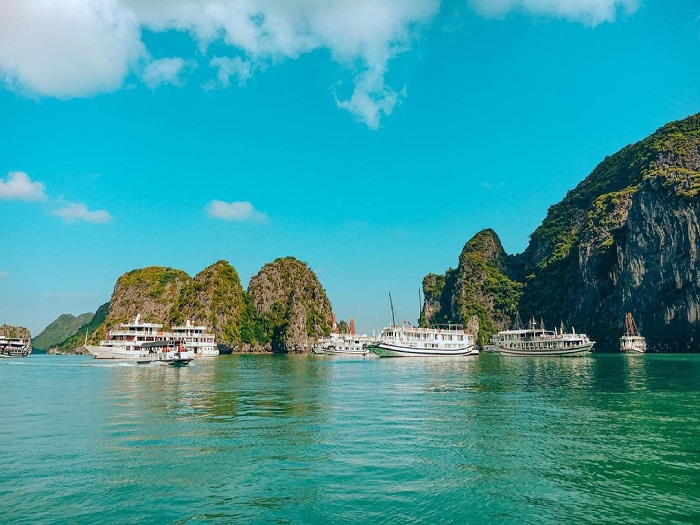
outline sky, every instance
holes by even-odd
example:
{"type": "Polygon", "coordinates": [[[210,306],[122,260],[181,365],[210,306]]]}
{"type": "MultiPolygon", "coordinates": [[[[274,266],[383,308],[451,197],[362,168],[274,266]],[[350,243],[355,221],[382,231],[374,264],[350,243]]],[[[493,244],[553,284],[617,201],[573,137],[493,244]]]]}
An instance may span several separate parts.
{"type": "Polygon", "coordinates": [[[456,267],[463,245],[482,228],[494,228],[508,253],[521,253],[548,210],[605,158],[665,124],[700,111],[700,3],[693,0],[175,0],[0,0],[0,232],[0,321],[38,333],[61,314],[91,312],[109,300],[117,277],[130,270],[155,265],[182,269],[192,276],[222,258],[237,269],[243,286],[267,263],[290,255],[307,263],[323,284],[338,319],[354,318],[359,331],[370,333],[391,322],[390,292],[398,320],[417,321],[422,277],[456,267]]]}

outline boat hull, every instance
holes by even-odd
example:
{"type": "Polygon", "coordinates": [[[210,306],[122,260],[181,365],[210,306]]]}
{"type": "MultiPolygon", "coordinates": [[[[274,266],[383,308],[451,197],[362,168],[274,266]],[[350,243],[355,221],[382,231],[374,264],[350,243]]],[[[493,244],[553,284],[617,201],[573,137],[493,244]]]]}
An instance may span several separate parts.
{"type": "Polygon", "coordinates": [[[595,343],[593,342],[588,342],[583,344],[574,346],[550,349],[526,349],[514,347],[508,347],[500,346],[499,351],[502,355],[519,356],[582,356],[590,353],[595,343]]]}
{"type": "Polygon", "coordinates": [[[95,345],[84,345],[84,347],[95,359],[104,360],[116,360],[134,362],[144,364],[161,361],[166,362],[172,361],[172,356],[169,357],[167,353],[161,352],[150,352],[147,350],[127,350],[123,347],[116,346],[112,347],[108,347],[95,345]]]}
{"type": "Polygon", "coordinates": [[[639,336],[629,336],[621,338],[620,342],[620,346],[621,352],[626,353],[644,353],[647,351],[647,347],[646,342],[644,338],[639,336]]]}
{"type": "Polygon", "coordinates": [[[475,345],[452,349],[434,349],[410,347],[406,347],[385,343],[381,343],[369,347],[369,350],[380,357],[441,357],[478,355],[478,349],[475,345]]]}

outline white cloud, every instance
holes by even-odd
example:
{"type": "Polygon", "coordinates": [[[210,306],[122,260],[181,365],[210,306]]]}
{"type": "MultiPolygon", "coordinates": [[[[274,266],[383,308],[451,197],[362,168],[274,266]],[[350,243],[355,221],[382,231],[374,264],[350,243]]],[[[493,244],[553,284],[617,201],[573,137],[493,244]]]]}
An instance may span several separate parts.
{"type": "Polygon", "coordinates": [[[5,271],[0,271],[0,279],[5,279],[9,277],[9,272],[5,271]]]}
{"type": "Polygon", "coordinates": [[[170,84],[178,86],[182,84],[181,74],[185,68],[186,62],[183,58],[177,57],[173,57],[154,60],[147,64],[142,75],[142,79],[147,86],[154,89],[163,84],[170,84]]]}
{"type": "Polygon", "coordinates": [[[111,214],[104,210],[100,210],[92,211],[88,210],[84,204],[76,203],[68,203],[65,207],[55,211],[51,214],[62,218],[66,222],[70,223],[78,221],[83,221],[95,223],[106,223],[112,220],[111,214]]]}
{"type": "MultiPolygon", "coordinates": [[[[165,83],[179,84],[186,64],[175,57],[157,60],[144,65],[149,55],[140,33],[145,29],[156,32],[173,30],[190,33],[216,78],[204,85],[208,88],[229,86],[233,76],[241,86],[254,72],[286,59],[294,59],[317,50],[325,50],[353,76],[352,87],[342,96],[335,90],[336,104],[373,129],[379,127],[382,118],[392,113],[407,91],[387,84],[386,75],[392,60],[410,48],[419,31],[435,17],[440,8],[440,0],[61,0],[0,0],[0,79],[15,89],[41,95],[63,98],[86,96],[119,89],[132,71],[143,70],[143,82],[152,87],[165,83]],[[206,56],[209,46],[214,43],[227,49],[234,58],[206,56]]],[[[486,16],[501,17],[513,10],[580,21],[591,26],[616,19],[619,12],[634,13],[641,0],[466,0],[479,12],[486,16]]]]}
{"type": "Polygon", "coordinates": [[[213,200],[206,207],[208,215],[211,217],[225,220],[246,221],[267,222],[267,216],[263,213],[256,211],[251,203],[247,201],[238,201],[229,203],[218,200],[213,200]]]}
{"type": "Polygon", "coordinates": [[[469,0],[470,4],[481,14],[492,17],[501,17],[512,11],[521,11],[537,15],[550,16],[581,22],[588,26],[595,26],[601,23],[615,21],[619,11],[628,14],[632,14],[637,10],[640,0],[469,0]]]}
{"type": "Polygon", "coordinates": [[[0,78],[17,89],[41,95],[63,98],[87,96],[120,88],[132,65],[145,55],[145,47],[141,41],[141,32],[139,24],[133,13],[118,0],[0,0],[0,78]]]}
{"type": "Polygon", "coordinates": [[[9,172],[6,181],[0,178],[0,200],[44,201],[48,199],[45,193],[45,185],[40,182],[33,182],[25,172],[9,172]]]}

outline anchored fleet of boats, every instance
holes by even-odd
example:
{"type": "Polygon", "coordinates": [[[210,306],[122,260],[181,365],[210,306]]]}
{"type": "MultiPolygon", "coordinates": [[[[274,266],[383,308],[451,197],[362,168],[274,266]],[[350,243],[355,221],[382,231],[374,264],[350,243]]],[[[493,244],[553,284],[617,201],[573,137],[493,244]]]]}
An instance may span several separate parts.
{"type": "MultiPolygon", "coordinates": [[[[311,351],[316,354],[336,355],[340,354],[365,356],[372,353],[380,357],[432,357],[471,356],[479,354],[474,335],[466,332],[462,325],[449,324],[432,327],[417,327],[405,322],[400,325],[393,323],[383,329],[378,337],[356,334],[352,318],[349,333],[339,333],[334,319],[332,333],[327,337],[320,338],[311,351]]],[[[198,357],[213,357],[219,354],[215,336],[203,325],[196,325],[188,319],[183,326],[174,326],[164,332],[162,324],[140,322],[140,314],[130,323],[124,323],[109,332],[99,345],[84,345],[85,349],[97,359],[130,361],[138,363],[159,363],[183,365],[198,357]]],[[[532,319],[526,328],[519,326],[493,334],[483,350],[509,356],[580,356],[590,352],[595,344],[586,334],[578,333],[572,328],[570,332],[565,331],[563,325],[560,330],[547,330],[532,319]]],[[[627,313],[625,319],[625,331],[620,340],[620,351],[643,353],[647,351],[646,340],[639,332],[631,314],[627,313]]],[[[30,338],[10,337],[0,334],[0,357],[26,357],[32,350],[30,338]]]]}

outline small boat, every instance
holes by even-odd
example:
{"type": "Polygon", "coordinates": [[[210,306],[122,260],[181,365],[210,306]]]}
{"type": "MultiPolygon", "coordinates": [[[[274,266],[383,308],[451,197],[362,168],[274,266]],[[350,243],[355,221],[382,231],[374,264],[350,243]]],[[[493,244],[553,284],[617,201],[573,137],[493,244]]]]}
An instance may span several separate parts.
{"type": "Polygon", "coordinates": [[[474,336],[465,332],[462,325],[450,324],[427,328],[414,326],[405,323],[399,326],[392,324],[383,329],[377,342],[370,345],[368,349],[380,357],[438,357],[478,355],[479,351],[474,341],[474,336]]]}
{"type": "Polygon", "coordinates": [[[11,337],[4,335],[0,335],[0,358],[25,357],[32,353],[31,338],[11,337]]]}
{"type": "Polygon", "coordinates": [[[588,338],[586,334],[577,334],[573,328],[571,333],[566,333],[563,328],[559,332],[546,330],[532,319],[527,328],[507,330],[498,333],[499,343],[499,351],[502,355],[519,356],[578,356],[588,354],[596,343],[588,338]]]}
{"type": "Polygon", "coordinates": [[[647,352],[647,346],[645,338],[640,333],[632,317],[631,313],[627,312],[625,318],[625,331],[623,335],[620,339],[620,348],[621,352],[626,353],[632,352],[643,353],[647,352]]]}

